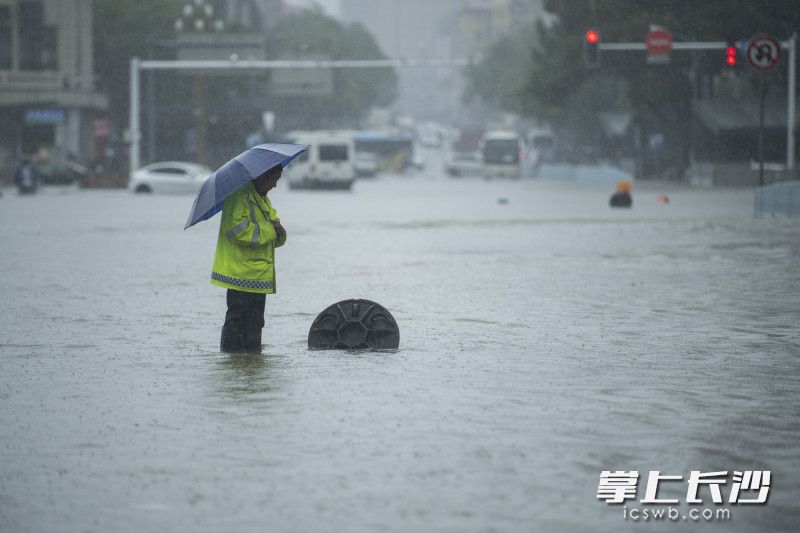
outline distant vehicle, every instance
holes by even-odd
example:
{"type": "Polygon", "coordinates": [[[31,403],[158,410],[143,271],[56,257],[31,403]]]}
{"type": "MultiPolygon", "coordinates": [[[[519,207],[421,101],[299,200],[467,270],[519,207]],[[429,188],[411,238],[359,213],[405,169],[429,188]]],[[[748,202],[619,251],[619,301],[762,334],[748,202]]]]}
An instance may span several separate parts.
{"type": "Polygon", "coordinates": [[[419,171],[424,170],[425,166],[425,159],[420,150],[415,147],[412,153],[411,165],[414,169],[419,171]]]}
{"type": "Polygon", "coordinates": [[[433,122],[426,122],[418,126],[417,131],[418,139],[421,146],[428,148],[437,148],[441,146],[446,133],[446,128],[433,122]]]}
{"type": "Polygon", "coordinates": [[[23,160],[16,170],[14,178],[15,184],[17,185],[19,194],[31,194],[35,193],[39,185],[39,176],[36,168],[32,161],[28,160],[23,160]]]}
{"type": "Polygon", "coordinates": [[[134,171],[129,182],[129,190],[138,193],[167,193],[182,194],[197,193],[205,180],[214,172],[209,168],[196,163],[173,161],[152,163],[135,171],[134,171]]]}
{"type": "Polygon", "coordinates": [[[354,165],[357,176],[368,178],[373,177],[377,174],[379,161],[377,156],[371,152],[362,152],[356,152],[354,165]]]}
{"type": "Polygon", "coordinates": [[[528,133],[527,144],[530,152],[537,155],[536,156],[547,163],[553,160],[555,153],[555,145],[553,135],[547,130],[532,130],[528,133]]]}
{"type": "Polygon", "coordinates": [[[528,132],[527,141],[528,150],[527,154],[527,158],[530,162],[532,175],[537,178],[540,174],[542,164],[554,162],[555,156],[555,144],[552,134],[547,130],[532,130],[528,132]]]}
{"type": "Polygon", "coordinates": [[[38,157],[35,164],[42,183],[45,184],[66,184],[79,183],[86,179],[89,174],[89,170],[78,162],[74,156],[68,154],[64,156],[54,153],[47,153],[46,155],[38,157]]]}
{"type": "Polygon", "coordinates": [[[453,177],[470,176],[477,176],[481,175],[482,169],[482,161],[480,152],[451,152],[446,156],[445,163],[445,170],[448,175],[453,177]]]}
{"type": "Polygon", "coordinates": [[[309,145],[308,150],[302,154],[286,167],[285,173],[290,189],[319,189],[350,190],[356,177],[355,162],[355,150],[352,132],[336,131],[315,131],[313,132],[294,132],[287,135],[289,142],[309,145]]]}
{"type": "Polygon", "coordinates": [[[364,151],[374,153],[378,158],[378,170],[401,172],[414,164],[414,137],[406,132],[396,131],[360,131],[354,134],[355,147],[358,152],[364,151]]]}
{"type": "Polygon", "coordinates": [[[484,135],[485,131],[484,125],[476,124],[460,127],[455,133],[452,140],[452,150],[456,152],[469,152],[478,151],[480,148],[480,142],[484,135]]]}
{"type": "Polygon", "coordinates": [[[427,133],[420,136],[419,141],[422,146],[428,148],[435,148],[441,146],[441,140],[440,136],[433,134],[427,133]]]}
{"type": "Polygon", "coordinates": [[[489,180],[494,177],[520,179],[522,172],[522,159],[524,152],[524,144],[520,136],[513,132],[497,131],[486,133],[480,142],[482,158],[482,175],[489,180]]]}

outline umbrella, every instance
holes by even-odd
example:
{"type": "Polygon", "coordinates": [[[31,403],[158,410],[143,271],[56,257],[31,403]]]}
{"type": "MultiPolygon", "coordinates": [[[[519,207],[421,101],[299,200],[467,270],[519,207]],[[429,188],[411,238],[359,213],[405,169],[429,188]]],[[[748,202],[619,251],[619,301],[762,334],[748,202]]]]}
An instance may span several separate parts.
{"type": "Polygon", "coordinates": [[[256,178],[265,172],[278,165],[284,167],[296,157],[308,148],[308,145],[285,144],[270,143],[256,146],[247,150],[230,160],[210,176],[203,184],[195,200],[186,223],[184,230],[199,222],[210,218],[222,210],[225,199],[248,182],[256,178]]]}

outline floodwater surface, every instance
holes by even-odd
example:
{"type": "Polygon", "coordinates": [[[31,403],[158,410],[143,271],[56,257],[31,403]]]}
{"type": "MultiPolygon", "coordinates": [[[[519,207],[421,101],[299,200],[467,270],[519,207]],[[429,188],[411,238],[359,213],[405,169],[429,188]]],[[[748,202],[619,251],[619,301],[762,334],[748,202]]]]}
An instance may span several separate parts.
{"type": "MultiPolygon", "coordinates": [[[[632,210],[608,209],[609,188],[531,181],[451,180],[424,173],[357,182],[352,193],[294,193],[283,185],[271,195],[289,234],[288,244],[277,252],[278,293],[268,298],[262,357],[232,357],[217,351],[226,293],[208,283],[219,217],[182,231],[193,198],[49,187],[31,198],[8,191],[0,200],[0,531],[64,531],[354,531],[795,531],[800,508],[800,332],[800,224],[796,221],[752,218],[753,191],[635,188],[632,210]],[[772,470],[772,485],[768,504],[730,506],[732,519],[720,522],[635,523],[623,517],[623,507],[598,501],[596,494],[601,470],[640,470],[639,499],[649,470],[687,477],[690,471],[772,470]],[[317,312],[345,298],[371,298],[391,310],[400,327],[400,350],[388,353],[309,352],[305,336],[317,312]],[[656,197],[666,192],[672,202],[661,206],[656,197]]],[[[662,493],[685,499],[685,484],[664,482],[662,493]]]]}

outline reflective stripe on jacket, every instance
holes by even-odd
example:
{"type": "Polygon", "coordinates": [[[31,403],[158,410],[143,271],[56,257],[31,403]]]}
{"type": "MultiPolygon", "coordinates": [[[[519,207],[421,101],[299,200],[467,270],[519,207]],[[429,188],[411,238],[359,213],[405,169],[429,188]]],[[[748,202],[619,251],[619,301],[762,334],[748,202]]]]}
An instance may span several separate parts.
{"type": "Polygon", "coordinates": [[[274,293],[276,288],[274,262],[274,248],[284,245],[286,238],[285,232],[279,238],[270,220],[279,221],[278,214],[272,207],[269,199],[258,194],[253,183],[249,181],[245,186],[232,194],[224,201],[211,280],[212,284],[226,288],[247,292],[262,293],[274,293]]]}

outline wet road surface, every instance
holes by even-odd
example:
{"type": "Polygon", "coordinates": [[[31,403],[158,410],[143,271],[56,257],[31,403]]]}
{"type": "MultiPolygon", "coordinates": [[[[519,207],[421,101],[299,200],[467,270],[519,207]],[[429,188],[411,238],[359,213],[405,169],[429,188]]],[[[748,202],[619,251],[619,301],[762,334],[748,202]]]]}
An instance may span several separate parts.
{"type": "Polygon", "coordinates": [[[226,293],[208,283],[219,217],[183,232],[192,198],[53,188],[26,199],[7,191],[0,201],[0,296],[0,531],[620,531],[793,531],[800,497],[800,335],[797,328],[800,285],[800,225],[795,221],[752,218],[752,191],[669,189],[670,205],[658,205],[659,187],[636,187],[631,211],[608,209],[609,189],[538,181],[488,182],[422,176],[358,182],[352,193],[298,193],[283,187],[271,195],[290,237],[277,256],[278,294],[268,298],[263,357],[233,357],[217,352],[226,293]],[[624,520],[621,507],[599,502],[595,496],[601,469],[688,475],[689,470],[772,470],[773,485],[767,506],[732,506],[732,520],[722,523],[636,523],[624,520]],[[400,351],[387,354],[308,352],[305,338],[315,315],[331,303],[351,297],[377,300],[393,313],[401,329],[400,351]]]}

